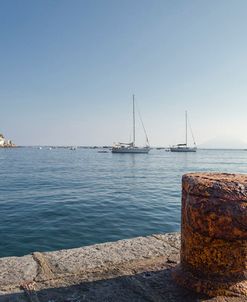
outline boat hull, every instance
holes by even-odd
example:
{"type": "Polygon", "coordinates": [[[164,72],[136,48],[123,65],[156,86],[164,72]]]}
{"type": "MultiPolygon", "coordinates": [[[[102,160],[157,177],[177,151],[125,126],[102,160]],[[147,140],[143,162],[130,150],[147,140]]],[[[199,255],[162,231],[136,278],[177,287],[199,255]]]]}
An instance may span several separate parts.
{"type": "Polygon", "coordinates": [[[150,148],[112,148],[112,153],[117,153],[121,154],[125,153],[138,154],[147,154],[150,150],[150,148]]]}
{"type": "Polygon", "coordinates": [[[187,147],[182,148],[180,147],[181,148],[177,147],[171,147],[170,150],[172,152],[196,152],[197,150],[197,148],[193,148],[187,147]]]}

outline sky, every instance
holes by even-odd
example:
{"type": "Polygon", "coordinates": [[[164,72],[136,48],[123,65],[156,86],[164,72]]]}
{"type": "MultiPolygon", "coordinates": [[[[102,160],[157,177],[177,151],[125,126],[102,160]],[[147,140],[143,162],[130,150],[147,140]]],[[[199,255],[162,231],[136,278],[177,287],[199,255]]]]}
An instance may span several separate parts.
{"type": "MultiPolygon", "coordinates": [[[[132,128],[132,93],[136,95],[136,101],[152,146],[166,146],[183,142],[185,129],[184,113],[187,109],[195,140],[199,146],[216,145],[220,142],[227,143],[229,147],[245,146],[247,139],[246,125],[247,121],[247,20],[246,16],[247,0],[175,0],[35,0],[0,0],[0,132],[19,145],[112,145],[113,141],[130,141],[132,128]]],[[[137,116],[137,144],[144,144],[144,134],[137,116]]]]}

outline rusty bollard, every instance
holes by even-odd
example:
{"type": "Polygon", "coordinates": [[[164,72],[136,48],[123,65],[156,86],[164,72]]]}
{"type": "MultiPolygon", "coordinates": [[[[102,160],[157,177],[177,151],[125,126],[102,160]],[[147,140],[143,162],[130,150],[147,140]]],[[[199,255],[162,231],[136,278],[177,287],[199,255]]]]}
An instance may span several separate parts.
{"type": "Polygon", "coordinates": [[[182,181],[182,216],[181,239],[181,263],[174,269],[173,276],[177,283],[192,290],[212,296],[247,296],[247,175],[239,174],[215,173],[191,173],[183,176],[182,181]]]}

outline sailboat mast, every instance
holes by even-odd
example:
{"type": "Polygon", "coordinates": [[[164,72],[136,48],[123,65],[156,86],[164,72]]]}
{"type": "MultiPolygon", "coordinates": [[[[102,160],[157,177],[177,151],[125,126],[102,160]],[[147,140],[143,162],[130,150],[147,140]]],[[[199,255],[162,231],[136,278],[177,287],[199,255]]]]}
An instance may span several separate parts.
{"type": "Polygon", "coordinates": [[[133,147],[135,144],[135,101],[134,97],[135,97],[133,93],[133,147]]]}
{"type": "Polygon", "coordinates": [[[186,140],[186,147],[187,145],[187,111],[185,111],[185,116],[186,130],[186,137],[185,142],[186,140]]]}

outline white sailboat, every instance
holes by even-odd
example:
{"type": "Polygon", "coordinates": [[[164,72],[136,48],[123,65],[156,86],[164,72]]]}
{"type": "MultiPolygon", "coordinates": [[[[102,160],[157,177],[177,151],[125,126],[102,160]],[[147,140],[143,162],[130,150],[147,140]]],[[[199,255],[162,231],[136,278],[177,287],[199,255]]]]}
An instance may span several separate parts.
{"type": "Polygon", "coordinates": [[[135,145],[135,97],[133,94],[133,141],[129,143],[119,143],[115,144],[112,148],[112,153],[140,153],[147,154],[150,150],[150,148],[148,138],[142,121],[141,120],[142,124],[145,134],[146,138],[146,146],[142,147],[139,147],[135,145]]]}
{"type": "Polygon", "coordinates": [[[173,152],[196,152],[197,150],[196,144],[194,138],[192,133],[192,135],[194,146],[192,147],[188,146],[187,133],[187,127],[188,123],[187,114],[187,110],[185,113],[185,123],[186,127],[185,136],[185,143],[178,144],[174,146],[170,147],[170,151],[173,152]]]}

